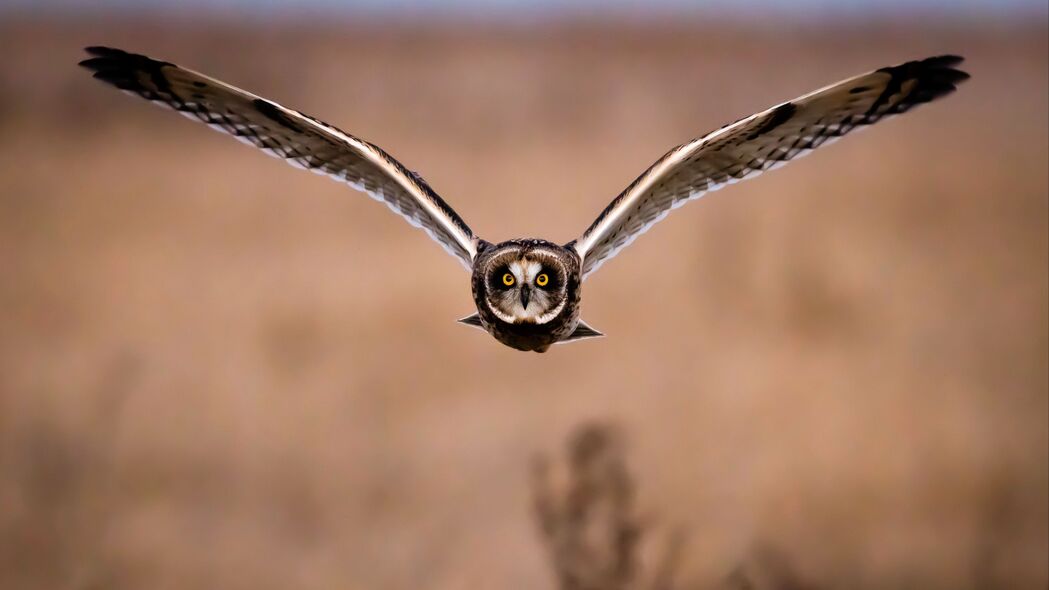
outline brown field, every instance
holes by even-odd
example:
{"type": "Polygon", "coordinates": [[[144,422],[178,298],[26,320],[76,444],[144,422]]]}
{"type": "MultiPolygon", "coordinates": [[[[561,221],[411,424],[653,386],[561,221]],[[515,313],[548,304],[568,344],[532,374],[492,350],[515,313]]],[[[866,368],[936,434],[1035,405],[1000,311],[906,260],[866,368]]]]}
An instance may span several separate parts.
{"type": "Polygon", "coordinates": [[[8,21],[0,25],[0,429],[0,589],[544,589],[556,584],[532,510],[532,460],[559,450],[580,423],[611,420],[624,433],[647,561],[673,529],[687,532],[676,577],[682,589],[731,586],[740,565],[775,561],[805,588],[1046,588],[1049,578],[1049,212],[1046,27],[878,25],[867,29],[812,26],[777,32],[770,27],[567,25],[499,29],[352,25],[208,25],[184,19],[172,23],[8,21]],[[973,78],[956,96],[847,139],[787,168],[716,193],[675,213],[587,281],[584,318],[609,337],[552,349],[547,355],[515,352],[453,321],[473,308],[466,275],[452,258],[378,204],[329,180],[290,168],[220,135],[94,82],[74,65],[89,43],[125,47],[193,67],[327,120],[380,145],[423,176],[488,240],[535,235],[564,242],[576,237],[615,194],[669,147],[751,112],[867,69],[947,51],[966,55],[973,78]]]}

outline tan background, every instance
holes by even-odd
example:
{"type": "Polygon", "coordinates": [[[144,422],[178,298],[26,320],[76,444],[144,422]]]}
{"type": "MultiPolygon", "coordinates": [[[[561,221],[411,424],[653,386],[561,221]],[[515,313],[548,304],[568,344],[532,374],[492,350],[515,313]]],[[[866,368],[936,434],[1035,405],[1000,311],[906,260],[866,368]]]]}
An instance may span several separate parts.
{"type": "Polygon", "coordinates": [[[812,585],[841,588],[1045,588],[1049,577],[1049,407],[1047,313],[1047,29],[1035,24],[744,27],[697,21],[673,26],[563,25],[534,27],[372,26],[366,23],[203,25],[196,21],[8,20],[0,26],[0,544],[1,588],[389,588],[551,588],[553,583],[530,511],[528,462],[537,453],[555,452],[578,423],[611,419],[627,434],[640,505],[656,529],[683,526],[690,531],[681,577],[702,588],[718,584],[757,547],[775,547],[812,585]],[[75,66],[87,44],[110,44],[184,64],[303,110],[377,143],[427,179],[488,240],[532,235],[564,242],[576,237],[619,190],[671,146],[761,108],[870,68],[948,51],[964,54],[974,79],[948,99],[845,140],[781,171],[726,189],[675,213],[586,282],[584,317],[608,338],[555,348],[545,355],[519,353],[453,321],[472,310],[466,275],[452,258],[383,207],[336,183],[289,168],[227,138],[93,82],[75,66]]]}

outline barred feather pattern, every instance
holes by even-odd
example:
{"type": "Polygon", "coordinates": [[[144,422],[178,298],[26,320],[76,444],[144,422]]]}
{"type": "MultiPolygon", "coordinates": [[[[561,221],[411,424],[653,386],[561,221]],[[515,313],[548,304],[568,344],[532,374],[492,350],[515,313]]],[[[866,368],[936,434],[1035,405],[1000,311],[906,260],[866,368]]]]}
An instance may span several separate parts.
{"type": "Polygon", "coordinates": [[[90,47],[85,50],[92,56],[79,64],[93,72],[95,78],[208,125],[298,167],[334,178],[384,203],[414,226],[421,228],[470,269],[478,241],[463,220],[427,184],[418,174],[410,171],[380,148],[305,114],[282,106],[199,73],[165,62],[113,48],[90,47]]]}
{"type": "Polygon", "coordinates": [[[583,260],[583,277],[593,272],[674,209],[711,191],[780,166],[852,131],[904,112],[953,92],[958,84],[970,76],[954,67],[963,61],[961,57],[945,55],[884,68],[837,83],[743,119],[673,149],[649,168],[612,201],[580,238],[566,245],[574,248],[583,260]]]}

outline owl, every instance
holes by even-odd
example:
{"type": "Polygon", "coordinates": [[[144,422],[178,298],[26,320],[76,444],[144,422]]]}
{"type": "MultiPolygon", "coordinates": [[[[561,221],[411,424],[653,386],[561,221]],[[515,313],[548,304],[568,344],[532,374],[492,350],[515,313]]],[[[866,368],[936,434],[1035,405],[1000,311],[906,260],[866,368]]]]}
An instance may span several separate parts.
{"type": "Polygon", "coordinates": [[[844,135],[951,93],[969,75],[957,69],[961,57],[944,55],[886,67],[842,81],[744,118],[672,149],[641,174],[607,206],[578,238],[565,244],[539,239],[514,239],[494,244],[475,235],[461,217],[417,174],[374,145],[315,118],[175,64],[112,48],[88,47],[89,58],[80,62],[97,79],[197,120],[298,167],[337,179],[381,202],[439,243],[471,272],[471,289],[477,312],[458,321],[484,330],[505,345],[523,351],[545,352],[553,344],[602,336],[580,318],[581,288],[585,279],[675,208],[724,186],[782,165],[844,135]]]}

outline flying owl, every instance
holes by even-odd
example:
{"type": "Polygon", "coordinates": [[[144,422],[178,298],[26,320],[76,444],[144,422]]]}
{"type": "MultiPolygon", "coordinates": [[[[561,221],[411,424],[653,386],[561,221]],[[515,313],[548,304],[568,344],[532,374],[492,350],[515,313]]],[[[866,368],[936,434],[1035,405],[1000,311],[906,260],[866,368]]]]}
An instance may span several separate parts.
{"type": "Polygon", "coordinates": [[[493,244],[475,235],[460,216],[419,176],[377,146],[312,117],[180,66],[112,48],[88,47],[89,58],[79,63],[99,80],[200,121],[298,167],[332,177],[384,203],[411,224],[422,228],[470,271],[472,292],[477,312],[458,321],[485,330],[502,343],[518,350],[544,352],[553,344],[603,335],[580,319],[581,284],[592,273],[675,208],[723,186],[768,171],[850,132],[952,93],[969,75],[955,68],[963,58],[947,55],[912,61],[850,78],[742,119],[670,150],[637,178],[603,210],[581,236],[564,245],[541,239],[515,239],[493,244]]]}

